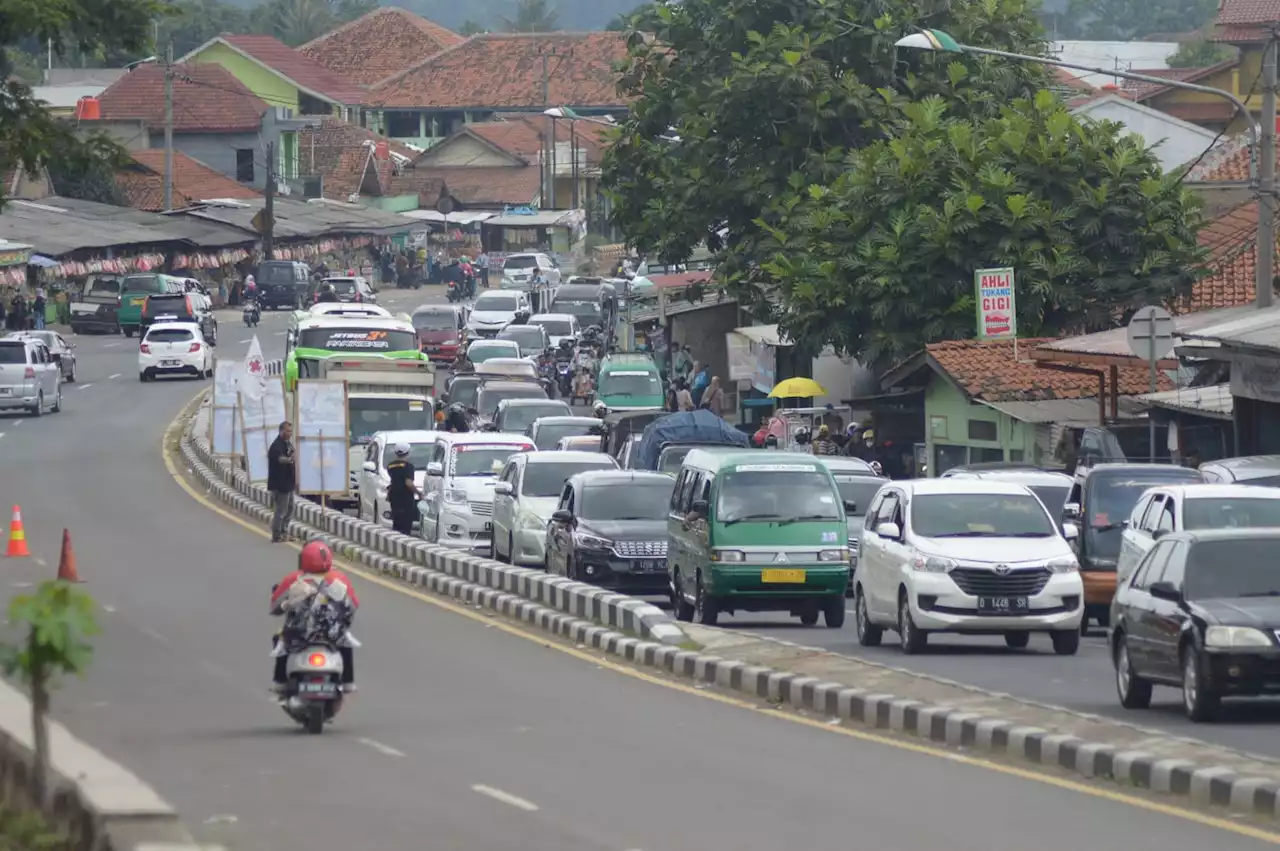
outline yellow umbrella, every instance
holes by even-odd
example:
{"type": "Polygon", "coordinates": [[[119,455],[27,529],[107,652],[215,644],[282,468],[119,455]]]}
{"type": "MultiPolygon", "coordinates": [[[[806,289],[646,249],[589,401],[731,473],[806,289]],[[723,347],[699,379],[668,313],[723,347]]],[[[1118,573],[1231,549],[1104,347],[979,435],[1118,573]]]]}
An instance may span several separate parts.
{"type": "Polygon", "coordinates": [[[797,398],[821,396],[827,395],[827,391],[819,384],[811,378],[795,377],[783,381],[775,386],[769,394],[770,398],[797,398]]]}

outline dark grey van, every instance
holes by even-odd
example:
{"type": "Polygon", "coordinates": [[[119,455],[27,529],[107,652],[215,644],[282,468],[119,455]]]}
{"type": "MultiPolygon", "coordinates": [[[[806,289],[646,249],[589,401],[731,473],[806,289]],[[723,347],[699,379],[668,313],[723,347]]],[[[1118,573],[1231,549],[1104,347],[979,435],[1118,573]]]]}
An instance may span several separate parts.
{"type": "Polygon", "coordinates": [[[294,310],[302,309],[304,305],[310,278],[310,271],[306,264],[296,261],[262,261],[254,274],[260,303],[263,308],[282,308],[294,310]]]}

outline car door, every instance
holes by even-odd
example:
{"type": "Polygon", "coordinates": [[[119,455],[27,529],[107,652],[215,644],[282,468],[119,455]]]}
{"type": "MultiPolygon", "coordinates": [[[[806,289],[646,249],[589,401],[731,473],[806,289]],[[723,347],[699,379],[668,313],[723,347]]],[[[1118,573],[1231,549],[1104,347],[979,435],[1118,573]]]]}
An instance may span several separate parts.
{"type": "MultiPolygon", "coordinates": [[[[571,538],[572,532],[570,524],[553,519],[548,523],[547,546],[547,568],[550,573],[561,574],[565,573],[566,557],[570,550],[572,542],[571,538]]],[[[565,483],[555,511],[569,511],[572,515],[574,508],[574,493],[572,485],[565,483]]]]}
{"type": "Polygon", "coordinates": [[[443,472],[439,475],[427,475],[424,490],[424,500],[426,507],[422,514],[422,535],[429,540],[436,540],[438,536],[439,518],[445,478],[448,471],[447,460],[450,444],[441,440],[436,445],[429,464],[440,464],[443,472]]]}
{"type": "MultiPolygon", "coordinates": [[[[1151,611],[1149,618],[1148,650],[1150,662],[1150,670],[1153,675],[1172,680],[1180,675],[1180,638],[1190,615],[1182,602],[1158,598],[1149,595],[1151,611]]],[[[1170,584],[1180,592],[1182,591],[1189,545],[1187,541],[1169,541],[1168,546],[1169,554],[1157,581],[1170,584]]],[[[1171,498],[1167,510],[1173,511],[1171,498]]]]}
{"type": "Polygon", "coordinates": [[[1153,507],[1163,505],[1165,494],[1158,492],[1144,495],[1136,504],[1122,532],[1120,553],[1117,562],[1117,576],[1119,581],[1132,574],[1133,570],[1151,548],[1154,542],[1146,522],[1149,515],[1152,522],[1158,514],[1158,508],[1153,511],[1153,507]]]}
{"type": "Polygon", "coordinates": [[[54,335],[57,353],[60,355],[60,365],[63,376],[69,380],[75,374],[75,360],[74,345],[69,342],[59,334],[54,335]]]}
{"type": "Polygon", "coordinates": [[[502,547],[495,546],[495,550],[504,548],[510,539],[514,525],[515,506],[522,467],[516,460],[509,460],[498,480],[510,486],[512,490],[512,494],[500,494],[495,491],[493,513],[493,541],[502,543],[502,547]]]}
{"type": "Polygon", "coordinates": [[[669,512],[669,560],[669,566],[683,570],[691,564],[688,547],[686,518],[692,501],[692,489],[697,476],[697,471],[691,468],[684,468],[679,473],[672,494],[669,512]]]}
{"type": "MultiPolygon", "coordinates": [[[[876,552],[865,579],[864,586],[869,612],[883,616],[895,613],[897,608],[896,593],[896,542],[879,534],[877,530],[880,524],[896,522],[894,518],[900,516],[902,497],[900,490],[890,488],[885,490],[872,525],[869,531],[876,552]]],[[[864,565],[860,563],[859,567],[860,573],[864,565]]]]}
{"type": "Polygon", "coordinates": [[[367,445],[362,462],[362,468],[359,480],[359,487],[360,517],[370,517],[372,522],[378,522],[376,510],[376,502],[378,490],[378,471],[382,454],[382,447],[381,438],[377,438],[367,445]],[[363,467],[371,462],[374,466],[374,472],[370,472],[363,467]]]}
{"type": "Polygon", "coordinates": [[[1153,640],[1155,632],[1155,611],[1152,598],[1149,592],[1150,585],[1159,580],[1170,553],[1172,542],[1157,542],[1140,565],[1130,584],[1125,615],[1128,626],[1130,661],[1136,669],[1145,674],[1153,674],[1153,640]]]}
{"type": "Polygon", "coordinates": [[[36,344],[36,353],[39,359],[37,371],[41,378],[41,385],[45,395],[46,404],[51,404],[57,395],[61,381],[61,368],[54,359],[48,347],[41,343],[36,344]]]}

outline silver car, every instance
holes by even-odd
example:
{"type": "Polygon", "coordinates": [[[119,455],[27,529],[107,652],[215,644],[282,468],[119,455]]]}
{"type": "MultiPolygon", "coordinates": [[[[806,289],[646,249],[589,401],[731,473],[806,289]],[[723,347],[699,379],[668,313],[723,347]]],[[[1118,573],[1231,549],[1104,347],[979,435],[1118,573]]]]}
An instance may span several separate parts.
{"type": "Polygon", "coordinates": [[[0,339],[0,410],[26,409],[36,416],[61,410],[61,371],[48,348],[40,340],[6,337],[0,339]]]}
{"type": "Polygon", "coordinates": [[[21,332],[12,335],[7,339],[32,339],[44,344],[49,350],[54,359],[58,363],[63,380],[67,382],[74,382],[76,378],[76,363],[75,344],[69,342],[58,332],[50,330],[34,330],[21,332]]]}

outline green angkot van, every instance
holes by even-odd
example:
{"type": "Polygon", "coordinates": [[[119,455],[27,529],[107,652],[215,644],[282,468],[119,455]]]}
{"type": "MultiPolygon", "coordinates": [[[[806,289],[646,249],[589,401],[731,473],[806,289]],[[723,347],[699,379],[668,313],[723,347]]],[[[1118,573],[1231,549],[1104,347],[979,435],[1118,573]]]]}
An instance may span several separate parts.
{"type": "Polygon", "coordinates": [[[604,403],[611,411],[662,410],[664,406],[664,393],[660,373],[653,359],[646,354],[630,353],[618,353],[605,356],[599,367],[596,398],[604,403]]]}
{"type": "Polygon", "coordinates": [[[299,378],[321,378],[318,361],[338,356],[359,356],[428,361],[426,355],[419,351],[416,333],[411,323],[402,319],[383,317],[345,317],[321,315],[299,321],[296,328],[288,333],[286,346],[285,371],[286,388],[292,392],[299,378]]]}
{"type": "Polygon", "coordinates": [[[121,282],[120,289],[119,306],[116,313],[119,326],[127,338],[140,331],[142,309],[148,296],[178,293],[185,293],[185,279],[164,274],[144,273],[126,275],[121,282]]]}
{"type": "Polygon", "coordinates": [[[720,613],[743,611],[786,611],[806,625],[815,625],[821,613],[828,627],[841,628],[845,617],[845,593],[850,572],[845,508],[830,470],[812,456],[791,452],[747,451],[731,452],[694,449],[686,457],[675,482],[669,510],[667,562],[673,609],[679,619],[714,626],[720,613]]]}

